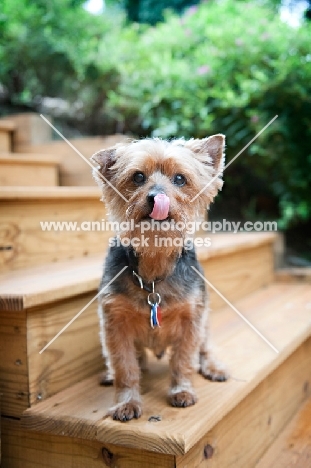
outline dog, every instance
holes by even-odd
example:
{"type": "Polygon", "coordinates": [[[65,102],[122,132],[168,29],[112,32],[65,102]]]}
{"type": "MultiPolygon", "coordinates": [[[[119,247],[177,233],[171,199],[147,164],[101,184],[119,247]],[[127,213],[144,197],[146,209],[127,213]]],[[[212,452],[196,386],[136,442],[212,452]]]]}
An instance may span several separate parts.
{"type": "Polygon", "coordinates": [[[203,271],[197,260],[194,247],[185,245],[187,223],[199,219],[205,212],[222,186],[225,136],[218,134],[202,139],[178,139],[167,141],[156,138],[137,140],[99,151],[92,156],[91,161],[97,165],[92,174],[102,190],[103,200],[108,208],[110,219],[123,225],[109,249],[100,286],[99,306],[100,336],[107,369],[101,383],[105,385],[116,385],[116,404],[107,412],[113,419],[124,422],[142,416],[142,402],[140,394],[140,370],[146,368],[146,357],[145,348],[150,348],[159,359],[169,347],[171,383],[167,398],[173,407],[186,407],[196,404],[197,398],[190,379],[195,368],[203,377],[215,381],[225,381],[228,377],[225,367],[215,359],[209,344],[208,311],[207,293],[204,281],[194,268],[203,275],[203,271]],[[148,236],[142,239],[142,227],[144,232],[148,236]],[[151,228],[157,222],[157,229],[151,228]]]}

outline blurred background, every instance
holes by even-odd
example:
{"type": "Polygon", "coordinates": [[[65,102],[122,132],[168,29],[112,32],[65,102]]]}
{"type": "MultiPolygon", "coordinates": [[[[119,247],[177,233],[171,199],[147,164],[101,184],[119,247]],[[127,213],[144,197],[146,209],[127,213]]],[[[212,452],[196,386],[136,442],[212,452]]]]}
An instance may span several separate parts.
{"type": "Polygon", "coordinates": [[[53,116],[55,125],[69,138],[80,136],[124,134],[138,138],[145,136],[199,138],[215,133],[225,133],[227,140],[227,163],[277,114],[279,118],[225,171],[225,187],[210,211],[210,219],[247,220],[277,220],[280,229],[285,231],[289,263],[300,266],[311,266],[311,1],[254,0],[250,2],[239,0],[198,1],[192,0],[89,0],[18,0],[1,0],[0,11],[0,117],[20,112],[40,112],[53,116]]]}

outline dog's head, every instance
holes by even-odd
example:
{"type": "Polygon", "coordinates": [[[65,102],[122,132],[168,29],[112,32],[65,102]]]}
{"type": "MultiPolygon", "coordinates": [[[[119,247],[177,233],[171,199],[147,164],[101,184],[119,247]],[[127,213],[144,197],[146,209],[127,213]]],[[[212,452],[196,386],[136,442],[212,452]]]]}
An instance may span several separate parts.
{"type": "Polygon", "coordinates": [[[96,164],[97,169],[93,171],[94,178],[102,189],[103,197],[113,218],[120,222],[132,219],[137,223],[147,220],[169,220],[186,222],[194,219],[210,205],[223,183],[221,178],[224,162],[224,135],[218,134],[204,139],[174,140],[170,142],[158,139],[146,139],[123,144],[118,144],[111,148],[99,151],[92,156],[91,161],[96,164]]]}

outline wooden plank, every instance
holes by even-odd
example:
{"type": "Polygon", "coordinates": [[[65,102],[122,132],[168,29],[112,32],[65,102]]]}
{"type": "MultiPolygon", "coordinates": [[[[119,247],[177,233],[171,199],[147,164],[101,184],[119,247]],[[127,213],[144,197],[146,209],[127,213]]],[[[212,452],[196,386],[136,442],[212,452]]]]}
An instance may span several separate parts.
{"type": "Polygon", "coordinates": [[[18,187],[0,187],[0,199],[2,202],[15,201],[21,202],[31,200],[37,202],[47,200],[51,201],[54,200],[60,200],[64,201],[71,200],[95,200],[103,209],[103,205],[99,201],[101,194],[99,188],[95,187],[34,187],[30,188],[18,187]]]}
{"type": "MultiPolygon", "coordinates": [[[[41,118],[39,114],[32,112],[10,115],[10,119],[15,125],[16,129],[14,133],[13,146],[13,151],[18,151],[18,148],[23,145],[38,144],[50,141],[53,135],[53,131],[51,127],[41,118]]],[[[48,120],[53,124],[53,119],[49,115],[48,120]]]]}
{"type": "MultiPolygon", "coordinates": [[[[37,153],[45,154],[46,153],[59,155],[61,157],[60,170],[60,186],[94,186],[95,184],[90,168],[82,158],[64,141],[50,141],[49,143],[32,145],[26,144],[19,144],[15,147],[15,151],[37,153]]],[[[70,141],[74,146],[85,158],[89,159],[93,154],[101,149],[108,148],[118,143],[130,140],[126,135],[119,134],[106,137],[94,137],[71,139],[70,141]]]]}
{"type": "Polygon", "coordinates": [[[3,414],[10,416],[20,416],[22,412],[30,406],[42,400],[103,369],[104,363],[101,353],[98,322],[96,310],[97,306],[96,300],[42,355],[38,352],[96,295],[96,290],[90,293],[82,295],[59,302],[20,312],[9,311],[0,313],[0,382],[3,395],[3,414]]]}
{"type": "Polygon", "coordinates": [[[60,161],[60,157],[52,154],[40,154],[34,153],[36,154],[26,153],[0,153],[0,164],[6,164],[6,163],[19,165],[21,162],[25,165],[32,165],[37,164],[35,165],[50,166],[57,166],[60,161]]]}
{"type": "MultiPolygon", "coordinates": [[[[274,266],[273,245],[271,243],[267,243],[250,248],[248,246],[243,249],[237,247],[237,251],[231,251],[226,254],[225,259],[219,252],[219,254],[201,262],[203,267],[206,279],[223,295],[231,302],[236,301],[258,289],[271,283],[274,277],[274,266]]],[[[223,307],[225,303],[223,299],[210,286],[209,290],[210,294],[210,305],[211,309],[215,310],[223,307]]]]}
{"type": "Polygon", "coordinates": [[[256,468],[308,468],[311,464],[311,399],[309,398],[301,407],[297,413],[265,453],[256,466],[256,468]]]}
{"type": "Polygon", "coordinates": [[[278,236],[277,232],[239,232],[235,234],[230,232],[215,233],[211,233],[199,231],[197,234],[204,238],[206,237],[210,239],[210,247],[207,248],[202,246],[197,248],[197,253],[201,262],[212,258],[239,252],[240,251],[244,252],[246,257],[246,251],[260,246],[277,242],[278,236]]]}
{"type": "Polygon", "coordinates": [[[105,216],[105,208],[97,199],[98,192],[92,190],[72,189],[64,190],[60,187],[48,188],[32,187],[28,189],[17,190],[13,193],[8,190],[6,199],[4,198],[5,188],[0,189],[0,221],[1,225],[0,236],[0,263],[5,270],[13,270],[46,263],[86,256],[96,253],[103,255],[112,232],[100,230],[97,225],[95,230],[91,230],[92,222],[98,222],[101,229],[101,221],[105,216]],[[42,230],[40,225],[41,221],[66,222],[76,223],[77,230],[42,230]]]}
{"type": "Polygon", "coordinates": [[[32,405],[44,400],[48,397],[104,369],[104,364],[99,337],[99,328],[97,316],[97,302],[92,303],[57,339],[54,343],[41,354],[38,352],[94,297],[97,291],[41,307],[34,310],[27,310],[27,343],[30,403],[32,405]]]}
{"type": "Polygon", "coordinates": [[[22,161],[17,162],[17,161],[12,162],[0,160],[0,186],[44,186],[46,187],[58,185],[58,172],[57,168],[54,164],[46,165],[48,164],[43,165],[34,163],[30,164],[26,164],[22,161]]]}
{"type": "Polygon", "coordinates": [[[103,419],[114,398],[113,389],[99,387],[96,375],[54,396],[24,413],[23,422],[25,428],[43,432],[92,439],[97,438],[100,442],[148,450],[160,453],[182,455],[187,452],[228,413],[234,408],[290,356],[311,335],[310,314],[308,305],[311,301],[311,291],[308,285],[273,284],[235,303],[236,308],[275,345],[280,352],[277,354],[240,319],[231,308],[225,308],[211,315],[211,332],[218,356],[228,365],[232,378],[223,384],[206,381],[196,374],[193,379],[199,402],[195,406],[183,409],[168,407],[166,396],[169,379],[167,361],[151,361],[149,373],[142,380],[144,415],[139,419],[126,424],[121,424],[108,418],[103,419]],[[155,424],[148,421],[151,415],[160,415],[162,420],[155,424]]]}
{"type": "Polygon", "coordinates": [[[101,255],[91,255],[91,256],[42,265],[24,269],[20,271],[9,271],[5,272],[0,275],[0,310],[21,310],[65,299],[80,294],[84,294],[90,292],[95,293],[98,288],[102,272],[103,259],[101,255]]]}
{"type": "Polygon", "coordinates": [[[27,346],[26,341],[26,312],[0,312],[0,392],[2,395],[2,413],[6,415],[15,416],[20,416],[23,411],[29,407],[28,376],[27,346]]]}
{"type": "Polygon", "coordinates": [[[16,125],[14,121],[6,118],[1,118],[0,121],[0,129],[3,130],[9,131],[11,132],[15,130],[16,129],[16,125]]]}
{"type": "Polygon", "coordinates": [[[16,421],[5,418],[2,418],[3,444],[3,468],[47,468],[86,468],[99,468],[106,466],[121,468],[175,468],[175,464],[174,457],[170,455],[157,454],[140,450],[129,450],[125,448],[106,444],[105,445],[95,441],[84,440],[51,435],[45,435],[23,430],[20,426],[20,421],[16,421]]]}
{"type": "MultiPolygon", "coordinates": [[[[311,339],[308,339],[277,369],[271,374],[235,408],[223,419],[197,444],[184,456],[177,457],[176,468],[188,466],[195,468],[208,466],[212,468],[246,468],[253,468],[259,459],[287,423],[302,402],[311,392],[311,386],[307,384],[311,382],[311,339]]],[[[288,453],[278,459],[274,451],[273,463],[266,463],[267,457],[263,456],[262,463],[257,468],[281,468],[298,466],[302,468],[309,466],[308,464],[292,465],[285,462],[289,460],[288,453]]],[[[308,436],[300,446],[306,446],[306,442],[310,442],[310,432],[308,436]]],[[[308,425],[310,430],[311,413],[309,413],[308,425]]]]}
{"type": "Polygon", "coordinates": [[[0,153],[3,152],[10,152],[12,149],[11,136],[11,132],[6,130],[2,130],[0,127],[0,153]]]}
{"type": "MultiPolygon", "coordinates": [[[[18,271],[8,271],[0,274],[0,310],[20,310],[49,302],[63,299],[72,295],[85,293],[98,288],[99,283],[102,272],[102,266],[105,255],[97,254],[80,258],[45,264],[41,266],[35,266],[18,271]],[[45,279],[48,271],[49,280],[45,279]]],[[[259,265],[260,250],[257,254],[257,248],[253,251],[253,235],[248,236],[252,248],[248,249],[248,239],[243,235],[243,244],[241,243],[239,234],[230,239],[231,243],[237,246],[237,255],[233,253],[227,254],[228,243],[222,234],[218,236],[222,239],[216,243],[217,257],[212,256],[213,242],[210,251],[210,265],[203,255],[203,263],[206,268],[206,277],[222,291],[234,299],[234,294],[236,289],[244,294],[256,285],[259,287],[269,279],[271,275],[272,261],[269,250],[269,244],[266,244],[266,238],[263,234],[261,239],[263,248],[266,249],[266,266],[259,265]],[[247,251],[246,268],[243,258],[244,253],[241,249],[242,244],[247,251]],[[247,269],[248,266],[253,272],[254,280],[247,269]],[[224,246],[224,254],[221,249],[222,242],[224,246]],[[257,255],[252,260],[253,252],[257,255]],[[229,268],[230,276],[226,273],[229,268]]],[[[223,301],[211,292],[213,309],[217,308],[217,304],[223,306],[223,301]]],[[[104,238],[100,242],[104,251],[104,238]]],[[[201,252],[197,255],[201,261],[201,252]]]]}

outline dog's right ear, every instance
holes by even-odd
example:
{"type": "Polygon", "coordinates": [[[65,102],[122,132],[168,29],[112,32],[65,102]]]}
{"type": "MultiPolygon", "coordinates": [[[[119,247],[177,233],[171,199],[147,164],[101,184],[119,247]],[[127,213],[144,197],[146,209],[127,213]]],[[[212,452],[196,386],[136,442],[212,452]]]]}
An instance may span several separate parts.
{"type": "MultiPolygon", "coordinates": [[[[107,179],[109,179],[111,174],[109,170],[116,160],[116,148],[110,148],[106,149],[103,149],[95,153],[90,159],[92,163],[95,163],[95,169],[96,169],[107,179]]],[[[95,177],[95,175],[97,171],[94,170],[93,173],[95,177]]]]}

